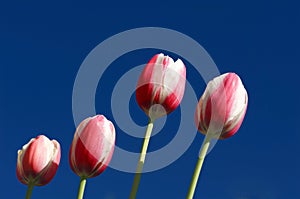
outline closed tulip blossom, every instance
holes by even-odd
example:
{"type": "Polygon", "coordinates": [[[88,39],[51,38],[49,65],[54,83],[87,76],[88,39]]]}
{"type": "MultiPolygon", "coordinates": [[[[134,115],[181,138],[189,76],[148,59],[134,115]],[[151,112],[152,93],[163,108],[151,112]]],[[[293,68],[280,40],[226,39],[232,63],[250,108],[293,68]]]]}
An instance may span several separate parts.
{"type": "Polygon", "coordinates": [[[212,138],[219,139],[224,139],[233,136],[239,129],[243,121],[246,112],[248,101],[248,97],[246,89],[245,89],[241,80],[237,74],[233,73],[226,73],[215,78],[208,83],[203,95],[202,95],[196,108],[195,119],[198,130],[205,135],[206,135],[200,151],[198,160],[191,183],[187,197],[187,199],[192,199],[193,197],[197,182],[202,166],[204,160],[212,138]]]}
{"type": "Polygon", "coordinates": [[[96,115],[96,116],[87,118],[80,123],[76,130],[71,147],[69,153],[69,161],[71,168],[81,179],[80,187],[78,194],[78,198],[82,198],[85,185],[86,181],[86,178],[89,178],[97,176],[103,172],[107,167],[112,157],[114,149],[115,143],[115,129],[113,124],[102,115],[96,115]]]}
{"type": "MultiPolygon", "coordinates": [[[[204,93],[201,98],[196,109],[195,119],[198,129],[201,133],[206,134],[210,125],[214,125],[218,127],[222,127],[219,138],[222,139],[229,138],[237,132],[241,125],[245,115],[247,107],[248,101],[248,96],[246,91],[239,76],[234,73],[227,73],[213,79],[213,80],[209,82],[204,93]]],[[[214,129],[218,129],[213,127],[212,127],[214,129]]]]}
{"type": "Polygon", "coordinates": [[[186,76],[186,68],[182,61],[179,58],[176,62],[171,58],[161,53],[154,56],[147,64],[143,70],[140,76],[137,84],[136,93],[136,100],[141,109],[142,109],[149,118],[149,121],[145,135],[144,141],[140,156],[131,192],[129,198],[134,199],[136,196],[137,191],[140,180],[143,167],[150,138],[153,126],[153,122],[158,118],[166,115],[170,113],[176,109],[179,105],[183,97],[185,88],[186,76]]]}
{"type": "Polygon", "coordinates": [[[56,173],[57,169],[59,165],[61,154],[60,144],[55,140],[49,140],[45,135],[41,135],[37,137],[30,140],[30,142],[23,146],[22,150],[18,150],[17,169],[16,168],[17,177],[21,183],[28,185],[28,189],[26,198],[30,198],[31,193],[33,186],[40,186],[45,185],[50,182],[56,173]]]}
{"type": "Polygon", "coordinates": [[[136,91],[136,99],[138,103],[141,108],[151,119],[155,119],[162,116],[167,114],[175,110],[179,105],[183,97],[185,88],[186,76],[186,70],[185,66],[179,58],[175,63],[169,56],[165,56],[161,53],[156,55],[148,62],[139,78],[136,91]]]}

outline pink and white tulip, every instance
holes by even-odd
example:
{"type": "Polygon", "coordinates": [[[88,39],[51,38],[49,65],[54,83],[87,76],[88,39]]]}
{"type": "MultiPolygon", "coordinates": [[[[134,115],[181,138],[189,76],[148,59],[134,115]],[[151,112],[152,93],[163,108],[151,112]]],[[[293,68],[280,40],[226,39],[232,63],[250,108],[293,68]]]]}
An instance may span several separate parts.
{"type": "Polygon", "coordinates": [[[209,129],[220,129],[219,139],[224,139],[230,137],[236,133],[240,127],[244,118],[246,112],[248,101],[248,97],[247,92],[239,76],[234,73],[227,73],[222,75],[215,78],[208,83],[206,89],[204,93],[200,99],[196,109],[195,117],[195,121],[199,131],[206,135],[209,129]]]}
{"type": "Polygon", "coordinates": [[[18,150],[17,169],[16,171],[19,181],[23,183],[28,185],[30,184],[40,186],[44,185],[50,182],[55,175],[60,161],[61,153],[60,144],[55,140],[49,140],[45,135],[41,135],[37,137],[30,140],[30,142],[23,146],[22,150],[18,150]]]}
{"type": "Polygon", "coordinates": [[[86,178],[94,177],[102,173],[107,167],[112,157],[114,149],[115,143],[115,129],[113,124],[102,115],[96,115],[96,116],[88,118],[81,122],[77,128],[74,137],[69,153],[69,161],[71,168],[77,175],[81,177],[86,178]]]}
{"type": "Polygon", "coordinates": [[[137,102],[142,109],[150,118],[154,119],[165,115],[175,110],[179,105],[183,97],[185,88],[186,76],[186,70],[185,66],[179,58],[175,63],[173,59],[161,53],[154,56],[148,63],[142,72],[139,78],[137,87],[136,92],[136,98],[137,102]]]}

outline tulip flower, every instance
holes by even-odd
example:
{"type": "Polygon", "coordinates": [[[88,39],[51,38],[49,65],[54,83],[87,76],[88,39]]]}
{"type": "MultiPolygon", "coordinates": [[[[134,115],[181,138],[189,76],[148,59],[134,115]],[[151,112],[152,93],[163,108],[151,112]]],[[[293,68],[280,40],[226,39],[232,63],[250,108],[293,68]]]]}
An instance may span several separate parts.
{"type": "Polygon", "coordinates": [[[198,161],[195,170],[188,194],[187,199],[192,199],[193,197],[196,186],[203,162],[210,144],[210,140],[213,138],[218,139],[223,139],[231,137],[237,132],[241,125],[246,112],[248,101],[248,97],[246,89],[245,89],[239,76],[234,73],[227,73],[213,79],[208,83],[203,95],[200,99],[196,109],[195,117],[195,121],[199,131],[205,135],[206,135],[201,148],[198,161]]]}
{"type": "Polygon", "coordinates": [[[179,58],[175,63],[173,59],[161,53],[154,56],[148,63],[145,67],[140,76],[138,82],[136,90],[136,98],[137,102],[140,107],[145,113],[149,118],[149,122],[147,128],[136,172],[132,188],[129,199],[135,199],[137,191],[140,180],[143,167],[149,142],[153,126],[153,122],[158,118],[168,114],[175,110],[179,105],[183,97],[185,88],[186,76],[186,70],[185,66],[179,58]]]}
{"type": "Polygon", "coordinates": [[[234,135],[238,130],[241,125],[246,112],[248,100],[247,92],[244,87],[240,78],[234,73],[226,73],[216,78],[209,82],[206,89],[199,102],[196,110],[195,119],[199,131],[206,135],[209,127],[212,125],[218,126],[222,125],[222,130],[219,139],[223,139],[228,138],[234,135]],[[212,115],[212,109],[215,110],[213,118],[212,115]]]}
{"type": "Polygon", "coordinates": [[[69,161],[71,168],[80,178],[80,184],[78,194],[78,198],[82,198],[83,196],[86,179],[97,176],[103,172],[107,167],[112,157],[114,149],[115,143],[115,129],[113,124],[102,115],[96,115],[96,116],[88,118],[81,122],[77,128],[74,137],[69,153],[69,161]]]}
{"type": "Polygon", "coordinates": [[[165,56],[161,53],[156,55],[151,59],[142,72],[139,78],[137,87],[136,92],[136,98],[137,102],[141,108],[151,119],[155,119],[159,117],[163,116],[175,110],[179,105],[183,97],[185,88],[186,74],[186,70],[185,66],[179,58],[175,63],[171,57],[165,56]]]}
{"type": "Polygon", "coordinates": [[[27,144],[23,146],[22,150],[18,150],[17,169],[16,168],[17,177],[21,183],[28,185],[28,189],[27,191],[26,198],[30,198],[32,190],[34,186],[41,186],[45,185],[50,182],[56,173],[60,161],[61,153],[60,144],[55,140],[50,141],[47,137],[43,135],[39,135],[39,136],[30,140],[27,144]]]}

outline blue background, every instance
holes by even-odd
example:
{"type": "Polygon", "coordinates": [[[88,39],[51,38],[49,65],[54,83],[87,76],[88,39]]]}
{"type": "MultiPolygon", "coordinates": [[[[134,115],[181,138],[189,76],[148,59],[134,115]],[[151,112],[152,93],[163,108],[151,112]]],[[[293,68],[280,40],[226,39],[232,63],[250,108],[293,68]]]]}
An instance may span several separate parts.
{"type": "MultiPolygon", "coordinates": [[[[68,153],[75,129],[72,114],[72,89],[77,72],[82,62],[92,49],[110,36],[132,28],[154,26],[173,29],[192,37],[204,47],[216,63],[221,73],[233,71],[240,75],[248,91],[249,97],[249,106],[244,122],[238,133],[228,140],[220,141],[206,159],[198,185],[195,198],[213,199],[255,199],[300,198],[299,187],[300,170],[299,145],[300,138],[299,125],[299,61],[300,50],[299,45],[299,7],[286,0],[284,4],[275,2],[269,3],[262,1],[254,3],[236,2],[186,3],[178,2],[137,4],[133,7],[125,4],[108,5],[92,2],[80,3],[73,1],[55,3],[19,2],[12,1],[0,6],[0,126],[1,137],[0,141],[1,153],[0,167],[1,175],[1,198],[24,198],[27,188],[17,180],[15,172],[16,167],[17,151],[33,137],[43,134],[60,142],[62,149],[61,164],[55,177],[48,186],[34,188],[32,198],[76,198],[79,179],[69,168],[68,153]]],[[[199,132],[192,145],[178,160],[164,169],[143,175],[137,198],[185,198],[203,137],[199,132]]],[[[99,83],[96,96],[96,108],[98,113],[103,113],[113,121],[109,108],[110,91],[118,79],[110,76],[120,77],[127,70],[119,68],[117,63],[128,66],[134,66],[145,63],[153,54],[161,51],[153,49],[130,53],[121,57],[108,69],[99,83]]],[[[88,180],[84,198],[104,198],[128,198],[134,174],[124,173],[109,168],[98,177],[88,180]]],[[[117,144],[123,148],[134,151],[139,151],[142,140],[128,137],[116,125],[117,131],[117,144]]],[[[167,125],[150,146],[149,151],[156,150],[168,143],[174,135],[168,133],[172,125],[167,125]]],[[[139,124],[145,124],[147,119],[139,109],[133,97],[130,107],[133,119],[139,124]]],[[[205,87],[204,81],[198,85],[193,85],[200,97],[205,87]]],[[[176,111],[169,116],[174,122],[181,113],[176,111]]],[[[196,71],[189,67],[188,74],[196,71]]],[[[193,78],[201,78],[198,74],[193,74],[193,78]]]]}

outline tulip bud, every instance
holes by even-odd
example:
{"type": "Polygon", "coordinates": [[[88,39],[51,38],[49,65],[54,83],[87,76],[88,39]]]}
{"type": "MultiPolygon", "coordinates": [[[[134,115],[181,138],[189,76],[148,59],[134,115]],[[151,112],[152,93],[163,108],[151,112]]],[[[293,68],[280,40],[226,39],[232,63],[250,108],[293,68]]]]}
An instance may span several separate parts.
{"type": "Polygon", "coordinates": [[[102,115],[96,115],[96,116],[88,118],[81,122],[77,128],[74,137],[69,153],[69,161],[71,168],[78,176],[86,178],[94,177],[100,174],[105,170],[109,163],[112,157],[114,149],[115,141],[115,129],[113,124],[102,115]]]}
{"type": "Polygon", "coordinates": [[[234,73],[227,73],[222,75],[215,78],[208,83],[206,89],[204,93],[200,99],[196,109],[195,117],[195,121],[199,131],[204,134],[207,134],[209,128],[212,129],[220,129],[221,133],[217,135],[219,139],[224,139],[230,137],[236,133],[240,127],[244,118],[246,112],[248,101],[248,97],[246,89],[245,89],[239,76],[234,73]]]}
{"type": "Polygon", "coordinates": [[[152,119],[154,119],[165,115],[175,110],[178,106],[182,100],[185,88],[186,74],[186,70],[185,66],[179,58],[175,63],[171,57],[165,56],[161,53],[156,55],[151,59],[142,72],[139,78],[137,87],[136,92],[136,98],[137,102],[144,112],[152,119]]]}
{"type": "Polygon", "coordinates": [[[17,169],[16,171],[19,181],[24,184],[31,184],[35,185],[40,186],[44,185],[50,182],[54,176],[57,170],[60,161],[61,153],[60,144],[55,140],[49,140],[45,135],[41,135],[37,137],[30,140],[30,142],[23,146],[22,150],[18,150],[17,169]]]}

